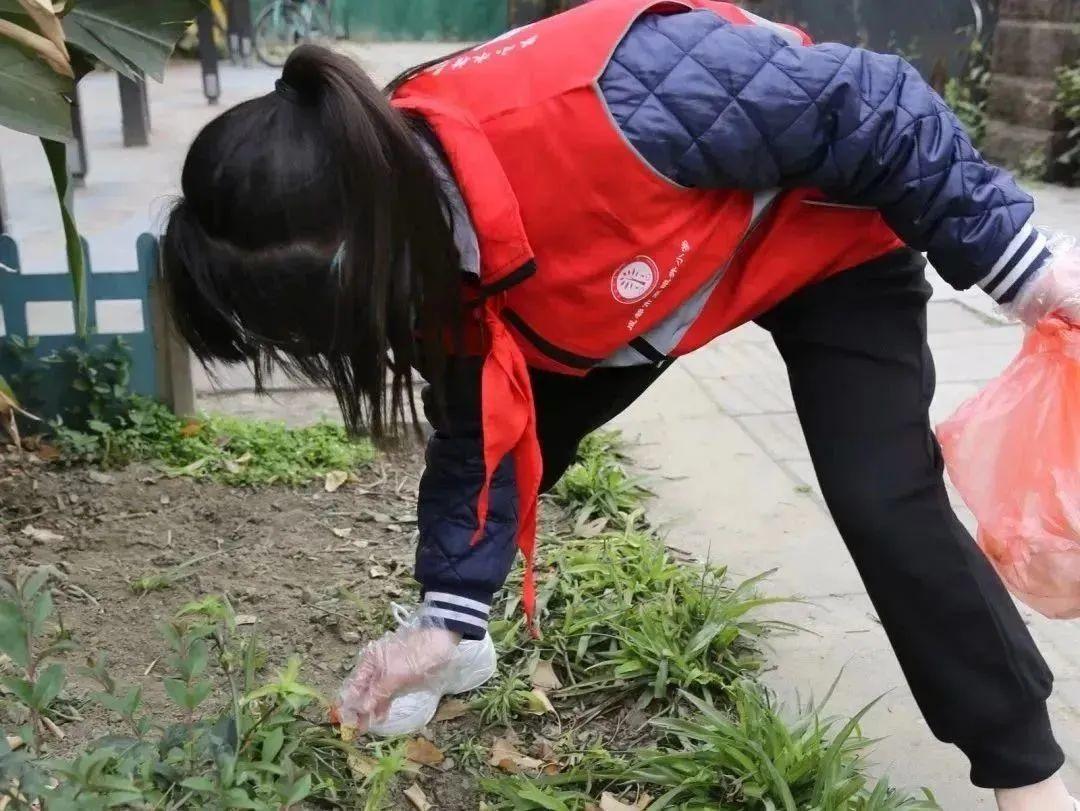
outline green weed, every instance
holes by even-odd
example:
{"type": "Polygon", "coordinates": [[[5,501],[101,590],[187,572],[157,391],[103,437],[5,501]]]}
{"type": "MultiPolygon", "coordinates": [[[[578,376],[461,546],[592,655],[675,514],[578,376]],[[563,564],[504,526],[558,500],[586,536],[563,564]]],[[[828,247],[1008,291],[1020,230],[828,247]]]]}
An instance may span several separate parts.
{"type": "Polygon", "coordinates": [[[564,698],[603,691],[633,697],[642,708],[654,702],[671,707],[678,701],[679,690],[709,699],[735,678],[759,670],[763,662],[758,641],[770,630],[787,630],[790,626],[756,617],[755,610],[779,601],[755,594],[760,578],[732,585],[721,567],[698,568],[675,562],[658,538],[637,529],[619,534],[561,542],[549,540],[542,546],[551,575],[542,583],[540,595],[542,639],[519,647],[520,621],[515,621],[516,599],[502,605],[503,621],[492,624],[493,637],[505,651],[503,661],[512,664],[524,658],[526,651],[554,661],[565,687],[555,695],[564,698]]]}
{"type": "Polygon", "coordinates": [[[385,806],[390,794],[396,783],[397,776],[406,768],[405,742],[400,742],[393,745],[388,745],[377,743],[373,745],[374,765],[362,786],[366,793],[362,811],[381,811],[385,806]]]}
{"type": "Polygon", "coordinates": [[[73,395],[61,419],[52,424],[53,441],[65,461],[114,468],[140,461],[160,462],[173,474],[210,478],[229,485],[300,484],[323,476],[330,471],[351,471],[371,461],[374,451],[369,441],[350,439],[343,428],[326,422],[293,430],[282,423],[214,416],[184,421],[153,400],[129,393],[131,353],[121,339],[89,351],[73,346],[36,363],[22,343],[7,343],[8,351],[17,351],[25,366],[23,377],[40,374],[51,365],[68,379],[73,395]]]}
{"type": "Polygon", "coordinates": [[[603,789],[633,797],[647,794],[655,798],[648,808],[693,811],[925,811],[939,808],[929,791],[917,797],[892,789],[887,780],[875,781],[865,776],[863,754],[872,743],[858,733],[858,723],[869,707],[843,724],[821,716],[821,705],[799,708],[792,719],[784,718],[765,689],[751,680],[740,680],[729,687],[729,709],[722,710],[691,696],[684,697],[693,707],[688,717],[659,719],[653,722],[662,739],[657,749],[635,751],[621,756],[593,753],[581,765],[556,776],[530,782],[527,794],[521,777],[508,777],[485,781],[484,788],[496,800],[495,809],[562,809],[580,811],[588,806],[589,798],[603,789]]]}
{"type": "Polygon", "coordinates": [[[606,527],[629,528],[643,514],[642,501],[648,492],[639,481],[629,476],[621,462],[622,458],[618,450],[620,439],[616,432],[601,432],[586,438],[579,449],[577,462],[567,471],[556,485],[553,494],[554,501],[574,517],[579,532],[590,522],[594,522],[594,534],[606,527]]]}
{"type": "Polygon", "coordinates": [[[531,692],[525,680],[516,672],[497,678],[493,684],[482,690],[471,704],[471,708],[477,712],[482,723],[486,726],[498,725],[508,727],[519,714],[528,710],[530,706],[531,692]]]}
{"type": "Polygon", "coordinates": [[[300,660],[293,656],[273,680],[259,678],[265,654],[252,635],[240,635],[230,604],[214,596],[186,605],[161,629],[169,649],[163,688],[182,720],[163,721],[144,710],[140,688],[118,685],[109,674],[104,655],[95,651],[83,672],[101,687],[91,698],[116,716],[123,730],[90,743],[69,759],[48,758],[44,741],[51,730],[46,720],[49,707],[60,698],[68,670],[56,657],[73,646],[51,641],[46,629],[53,612],[45,568],[14,581],[0,580],[0,649],[19,669],[4,684],[28,711],[29,721],[15,738],[0,735],[0,795],[15,809],[44,807],[54,811],[89,811],[117,807],[188,809],[287,809],[307,800],[358,808],[361,798],[348,761],[356,751],[304,714],[309,710],[323,711],[324,701],[299,679],[300,660]]]}

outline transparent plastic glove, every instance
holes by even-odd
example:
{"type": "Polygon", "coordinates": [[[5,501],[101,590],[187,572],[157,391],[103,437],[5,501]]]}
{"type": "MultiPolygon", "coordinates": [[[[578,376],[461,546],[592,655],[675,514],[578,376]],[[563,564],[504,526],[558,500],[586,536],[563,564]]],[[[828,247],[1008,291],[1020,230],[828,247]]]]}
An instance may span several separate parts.
{"type": "Polygon", "coordinates": [[[432,680],[441,678],[443,672],[454,656],[460,638],[458,634],[439,627],[414,626],[401,628],[371,643],[361,652],[357,666],[343,684],[339,697],[338,714],[343,723],[356,725],[363,732],[373,721],[384,719],[393,697],[403,692],[423,687],[432,680]]]}
{"type": "Polygon", "coordinates": [[[1080,325],[1080,250],[1075,239],[1065,234],[1057,233],[1050,236],[1048,247],[1052,252],[1051,262],[1029,281],[1012,302],[1002,306],[1006,314],[1019,320],[1029,326],[1033,326],[1047,316],[1056,315],[1074,324],[1080,325]]]}

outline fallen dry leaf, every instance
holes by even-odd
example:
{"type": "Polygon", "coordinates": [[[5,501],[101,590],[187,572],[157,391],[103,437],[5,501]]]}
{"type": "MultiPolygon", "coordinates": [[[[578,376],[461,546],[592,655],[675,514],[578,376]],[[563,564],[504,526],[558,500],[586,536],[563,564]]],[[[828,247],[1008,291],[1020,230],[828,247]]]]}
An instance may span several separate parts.
{"type": "Polygon", "coordinates": [[[600,811],[645,811],[653,799],[647,795],[641,795],[635,803],[631,805],[626,804],[622,802],[609,792],[603,792],[601,796],[599,807],[600,811]]]}
{"type": "Polygon", "coordinates": [[[535,715],[552,714],[556,714],[556,710],[545,692],[539,689],[534,689],[527,694],[525,711],[535,715]]]}
{"type": "Polygon", "coordinates": [[[470,710],[469,704],[459,699],[453,698],[448,698],[442,702],[433,720],[437,722],[453,720],[467,714],[470,710]]]}
{"type": "Polygon", "coordinates": [[[341,486],[345,484],[348,479],[348,474],[343,471],[329,471],[325,477],[324,488],[327,493],[335,493],[341,486]]]}
{"type": "Polygon", "coordinates": [[[410,788],[404,791],[404,795],[415,808],[418,811],[430,811],[434,808],[428,800],[425,794],[418,784],[413,784],[410,788]]]}
{"type": "Polygon", "coordinates": [[[54,532],[52,530],[34,527],[33,525],[27,525],[22,530],[22,534],[29,537],[35,541],[42,543],[64,541],[64,536],[54,532]]]}
{"type": "Polygon", "coordinates": [[[236,626],[256,625],[257,619],[256,615],[250,614],[238,614],[235,618],[236,626]]]}
{"type": "Polygon", "coordinates": [[[347,764],[353,777],[360,781],[370,777],[375,774],[378,768],[378,764],[375,759],[361,755],[355,752],[350,752],[347,757],[347,764]]]}
{"type": "Polygon", "coordinates": [[[352,528],[331,528],[331,532],[337,537],[342,539],[346,539],[350,536],[352,532],[352,528]]]}
{"type": "Polygon", "coordinates": [[[203,427],[203,423],[197,420],[188,420],[179,430],[180,435],[185,438],[190,438],[195,436],[201,432],[203,427]]]}
{"type": "Polygon", "coordinates": [[[390,572],[382,566],[376,565],[369,568],[369,577],[373,579],[385,578],[389,576],[390,572]]]}
{"type": "Polygon", "coordinates": [[[601,534],[606,528],[609,522],[608,517],[602,517],[592,521],[588,522],[575,528],[577,535],[584,539],[594,538],[601,534]]]}
{"type": "Polygon", "coordinates": [[[421,736],[407,742],[405,749],[405,755],[408,760],[423,765],[433,766],[442,762],[445,758],[444,753],[428,740],[421,736]]]}
{"type": "Polygon", "coordinates": [[[53,445],[43,443],[37,448],[36,453],[38,457],[44,461],[49,462],[58,460],[61,456],[60,451],[53,445]]]}
{"type": "Polygon", "coordinates": [[[531,682],[533,687],[546,691],[559,690],[563,685],[554,671],[552,662],[544,660],[539,660],[531,676],[531,682]]]}
{"type": "Polygon", "coordinates": [[[496,738],[493,742],[489,764],[507,773],[515,774],[524,771],[537,771],[545,765],[542,761],[525,755],[520,752],[505,738],[496,738]]]}

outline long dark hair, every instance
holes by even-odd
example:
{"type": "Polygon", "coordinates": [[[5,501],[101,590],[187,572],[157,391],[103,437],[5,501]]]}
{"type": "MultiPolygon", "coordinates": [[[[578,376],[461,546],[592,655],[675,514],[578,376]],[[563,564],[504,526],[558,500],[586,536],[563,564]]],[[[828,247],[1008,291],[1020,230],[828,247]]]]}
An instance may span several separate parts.
{"type": "Polygon", "coordinates": [[[182,171],[182,195],[169,215],[161,252],[164,287],[176,325],[204,366],[211,361],[248,364],[261,390],[266,373],[275,366],[291,376],[333,389],[348,429],[381,438],[395,433],[405,419],[406,402],[413,417],[412,368],[419,368],[438,393],[445,370],[447,337],[455,332],[461,310],[460,258],[454,245],[445,196],[420,140],[426,135],[424,122],[402,116],[352,59],[318,47],[304,45],[293,52],[284,67],[279,90],[233,107],[206,126],[192,144],[182,171]]]}

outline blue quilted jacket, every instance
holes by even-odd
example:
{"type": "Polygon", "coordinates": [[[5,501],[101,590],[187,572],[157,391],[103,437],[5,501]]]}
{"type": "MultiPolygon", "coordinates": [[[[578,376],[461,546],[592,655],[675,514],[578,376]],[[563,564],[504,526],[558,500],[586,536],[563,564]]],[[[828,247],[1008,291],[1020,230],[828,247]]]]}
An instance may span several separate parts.
{"type": "MultiPolygon", "coordinates": [[[[778,25],[734,26],[707,10],[664,15],[648,14],[637,21],[617,49],[599,84],[605,100],[628,141],[661,173],[687,186],[745,188],[816,187],[840,203],[878,208],[894,231],[913,247],[926,253],[942,276],[959,289],[979,285],[1001,302],[1008,302],[1048,259],[1045,237],[1030,225],[1034,202],[1005,171],[983,161],[949,108],[908,63],[897,57],[834,44],[806,47],[793,42],[778,25]]],[[[426,595],[422,614],[473,639],[484,635],[491,598],[501,586],[513,561],[517,506],[512,469],[505,461],[494,478],[486,536],[476,546],[470,544],[476,525],[475,501],[483,475],[478,430],[451,437],[437,432],[428,448],[428,466],[420,488],[420,540],[415,574],[426,595]]],[[[466,263],[477,261],[476,240],[459,194],[446,174],[458,241],[466,263]]]]}

